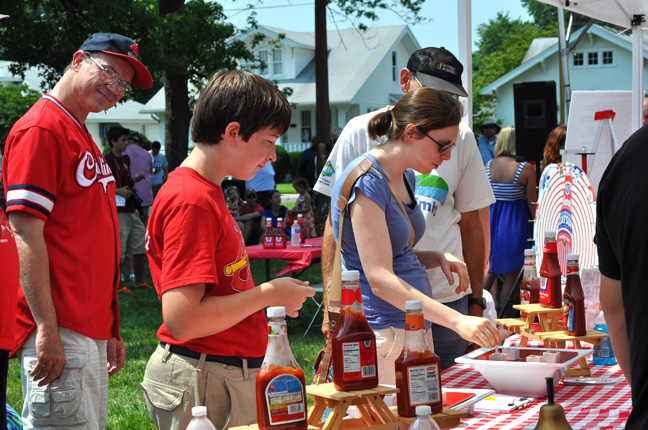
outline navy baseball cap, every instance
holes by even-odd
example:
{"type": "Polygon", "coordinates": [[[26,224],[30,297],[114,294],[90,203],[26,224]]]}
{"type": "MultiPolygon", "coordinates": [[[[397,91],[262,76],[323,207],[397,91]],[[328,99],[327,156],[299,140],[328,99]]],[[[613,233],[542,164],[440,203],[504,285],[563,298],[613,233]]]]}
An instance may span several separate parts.
{"type": "Polygon", "coordinates": [[[459,95],[465,97],[469,97],[462,85],[461,76],[463,72],[463,66],[453,54],[443,47],[439,48],[431,47],[416,50],[411,56],[407,65],[407,69],[414,73],[421,83],[425,86],[439,89],[450,93],[459,95]]]}
{"type": "Polygon", "coordinates": [[[79,49],[85,51],[100,51],[110,55],[117,56],[129,62],[135,71],[135,75],[131,84],[143,89],[149,89],[153,86],[153,82],[151,74],[141,61],[138,52],[138,46],[136,42],[129,38],[118,34],[110,33],[95,33],[86,40],[79,49]]]}

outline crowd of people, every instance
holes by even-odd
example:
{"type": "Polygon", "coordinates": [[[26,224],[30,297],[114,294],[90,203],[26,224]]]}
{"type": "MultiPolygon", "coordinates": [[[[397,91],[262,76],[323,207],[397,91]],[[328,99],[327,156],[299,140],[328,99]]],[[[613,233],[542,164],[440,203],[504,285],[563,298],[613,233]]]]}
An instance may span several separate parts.
{"type": "MultiPolygon", "coordinates": [[[[322,261],[325,301],[332,281],[335,243],[341,243],[343,270],[359,270],[366,316],[376,334],[381,384],[394,384],[393,363],[403,348],[405,300],[422,300],[427,338],[445,369],[473,346],[493,347],[503,340],[495,323],[484,316],[490,291],[497,307],[510,290],[522,264],[536,202],[536,173],[531,164],[515,158],[515,129],[490,118],[481,125],[479,140],[461,120],[464,108],[456,96],[467,97],[461,78],[464,66],[445,48],[426,48],[415,51],[399,74],[403,97],[395,104],[350,120],[331,149],[317,141],[302,155],[293,185],[298,195],[294,207],[288,210],[274,184],[275,143],[289,128],[292,110],[286,97],[268,80],[245,71],[219,71],[211,77],[195,104],[191,136],[197,146],[172,173],[157,141],[146,151],[142,135],[117,126],[106,133],[110,152],[104,157],[83,125],[89,113],[112,108],[131,87],[152,88],[153,78],[140,59],[136,42],[119,34],[95,33],[82,44],[53,90],[44,96],[11,128],[2,164],[8,219],[0,212],[0,257],[3,262],[3,286],[0,290],[0,381],[5,395],[8,359],[15,356],[20,360],[24,404],[21,415],[26,428],[105,428],[108,410],[108,379],[124,366],[127,348],[120,334],[118,291],[125,291],[119,278],[124,264],[132,265],[135,288],[154,288],[161,303],[163,322],[157,333],[159,343],[148,362],[142,384],[150,418],[159,429],[186,429],[193,405],[206,405],[209,418],[218,429],[256,422],[254,383],[266,348],[266,321],[263,308],[284,305],[287,315],[296,316],[305,301],[316,293],[306,282],[285,277],[254,285],[245,246],[259,243],[269,217],[274,228],[281,217],[289,235],[290,220],[301,214],[305,237],[316,236],[313,192],[329,196],[337,204],[346,178],[357,164],[369,162],[373,169],[354,182],[344,215],[346,228],[339,238],[340,209],[333,203],[323,234],[322,261]],[[221,186],[229,176],[246,182],[245,187],[221,186]],[[153,287],[143,281],[146,258],[149,263],[153,287]],[[47,410],[65,410],[55,414],[43,413],[43,403],[47,410]],[[70,395],[50,395],[63,389],[70,395]]],[[[619,242],[628,231],[615,222],[628,201],[644,210],[632,193],[615,194],[620,183],[627,183],[646,151],[640,146],[644,132],[618,153],[602,181],[603,200],[598,212],[606,222],[597,227],[606,311],[612,318],[613,343],[624,371],[635,387],[646,378],[638,363],[644,350],[623,330],[643,321],[634,290],[642,259],[633,258],[619,242]]],[[[564,125],[549,134],[543,165],[556,162],[565,140],[564,125]]],[[[643,233],[633,238],[642,249],[643,233]]]]}

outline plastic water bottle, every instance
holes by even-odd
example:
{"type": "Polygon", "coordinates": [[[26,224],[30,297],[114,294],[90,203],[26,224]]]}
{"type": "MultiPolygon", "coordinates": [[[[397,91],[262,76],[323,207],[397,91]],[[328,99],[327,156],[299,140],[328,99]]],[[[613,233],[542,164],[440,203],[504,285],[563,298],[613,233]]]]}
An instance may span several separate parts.
{"type": "Polygon", "coordinates": [[[204,406],[196,406],[192,408],[192,414],[193,418],[189,424],[186,430],[216,430],[215,426],[211,422],[207,417],[207,408],[204,406]]]}
{"type": "Polygon", "coordinates": [[[412,423],[409,428],[409,430],[440,430],[439,426],[431,417],[431,407],[427,405],[416,406],[416,413],[417,417],[412,423]]]}
{"type": "MultiPolygon", "coordinates": [[[[594,345],[593,360],[594,365],[614,365],[616,361],[610,338],[610,337],[601,339],[601,345],[594,345]]],[[[600,303],[599,306],[599,311],[594,318],[594,330],[596,330],[605,333],[609,333],[605,320],[603,312],[600,308],[600,303]]]]}
{"type": "Polygon", "coordinates": [[[295,247],[299,247],[300,245],[300,233],[301,231],[300,226],[297,220],[295,219],[292,226],[291,231],[291,246],[295,247]]]}

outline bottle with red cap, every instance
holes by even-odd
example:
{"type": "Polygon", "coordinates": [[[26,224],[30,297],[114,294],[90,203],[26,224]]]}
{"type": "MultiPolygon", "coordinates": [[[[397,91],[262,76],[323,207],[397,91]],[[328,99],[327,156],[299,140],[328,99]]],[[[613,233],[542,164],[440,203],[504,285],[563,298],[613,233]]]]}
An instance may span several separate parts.
{"type": "Polygon", "coordinates": [[[336,389],[340,391],[348,391],[375,388],[378,384],[376,338],[364,314],[361,288],[359,282],[359,272],[356,270],[342,271],[341,308],[342,308],[338,326],[332,341],[333,382],[336,389]]]}
{"type": "Polygon", "coordinates": [[[570,336],[585,336],[587,331],[585,316],[584,294],[581,283],[579,273],[579,254],[572,253],[567,255],[567,277],[566,286],[563,297],[564,333],[570,336]]]}
{"type": "Polygon", "coordinates": [[[266,217],[266,229],[263,236],[263,249],[271,249],[275,248],[275,236],[273,232],[272,221],[271,217],[266,217]]]}
{"type": "Polygon", "coordinates": [[[556,235],[556,231],[544,231],[545,245],[543,251],[543,259],[540,270],[541,283],[540,284],[539,301],[541,306],[547,308],[561,308],[562,304],[561,271],[557,252],[556,235]]]}
{"type": "MultiPolygon", "coordinates": [[[[525,254],[523,278],[520,288],[520,304],[524,305],[538,303],[539,301],[539,296],[540,284],[537,275],[535,249],[526,249],[525,254]]],[[[527,312],[521,311],[521,317],[522,321],[526,321],[527,317],[527,312]]]]}
{"type": "Polygon", "coordinates": [[[278,249],[285,249],[286,247],[286,237],[285,232],[283,226],[283,218],[277,218],[277,227],[274,239],[275,241],[275,248],[278,249]]]}

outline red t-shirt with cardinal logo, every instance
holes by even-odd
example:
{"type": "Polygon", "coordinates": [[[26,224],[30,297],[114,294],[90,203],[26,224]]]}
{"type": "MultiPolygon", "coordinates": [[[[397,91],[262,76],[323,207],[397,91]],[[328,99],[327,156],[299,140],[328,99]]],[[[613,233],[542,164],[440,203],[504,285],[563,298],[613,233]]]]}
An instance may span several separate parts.
{"type": "MultiPolygon", "coordinates": [[[[191,168],[181,167],[174,170],[156,197],[149,218],[146,245],[152,278],[159,297],[168,290],[198,283],[206,284],[206,296],[225,296],[249,290],[255,287],[251,274],[246,250],[240,230],[227,208],[222,188],[202,176],[191,168]]],[[[183,341],[175,340],[163,322],[156,335],[163,342],[186,347],[194,351],[208,354],[249,358],[261,357],[265,353],[267,340],[266,317],[261,309],[229,329],[214,335],[183,341]]]]}
{"type": "MultiPolygon", "coordinates": [[[[119,336],[119,326],[117,292],[120,254],[119,226],[116,210],[114,177],[102,154],[83,123],[53,96],[46,94],[14,125],[7,139],[2,172],[7,199],[7,213],[22,212],[41,218],[45,222],[43,234],[48,251],[50,284],[59,325],[94,339],[108,339],[119,336]]],[[[17,347],[21,347],[37,327],[22,289],[18,292],[18,312],[16,332],[17,347]]]]}

